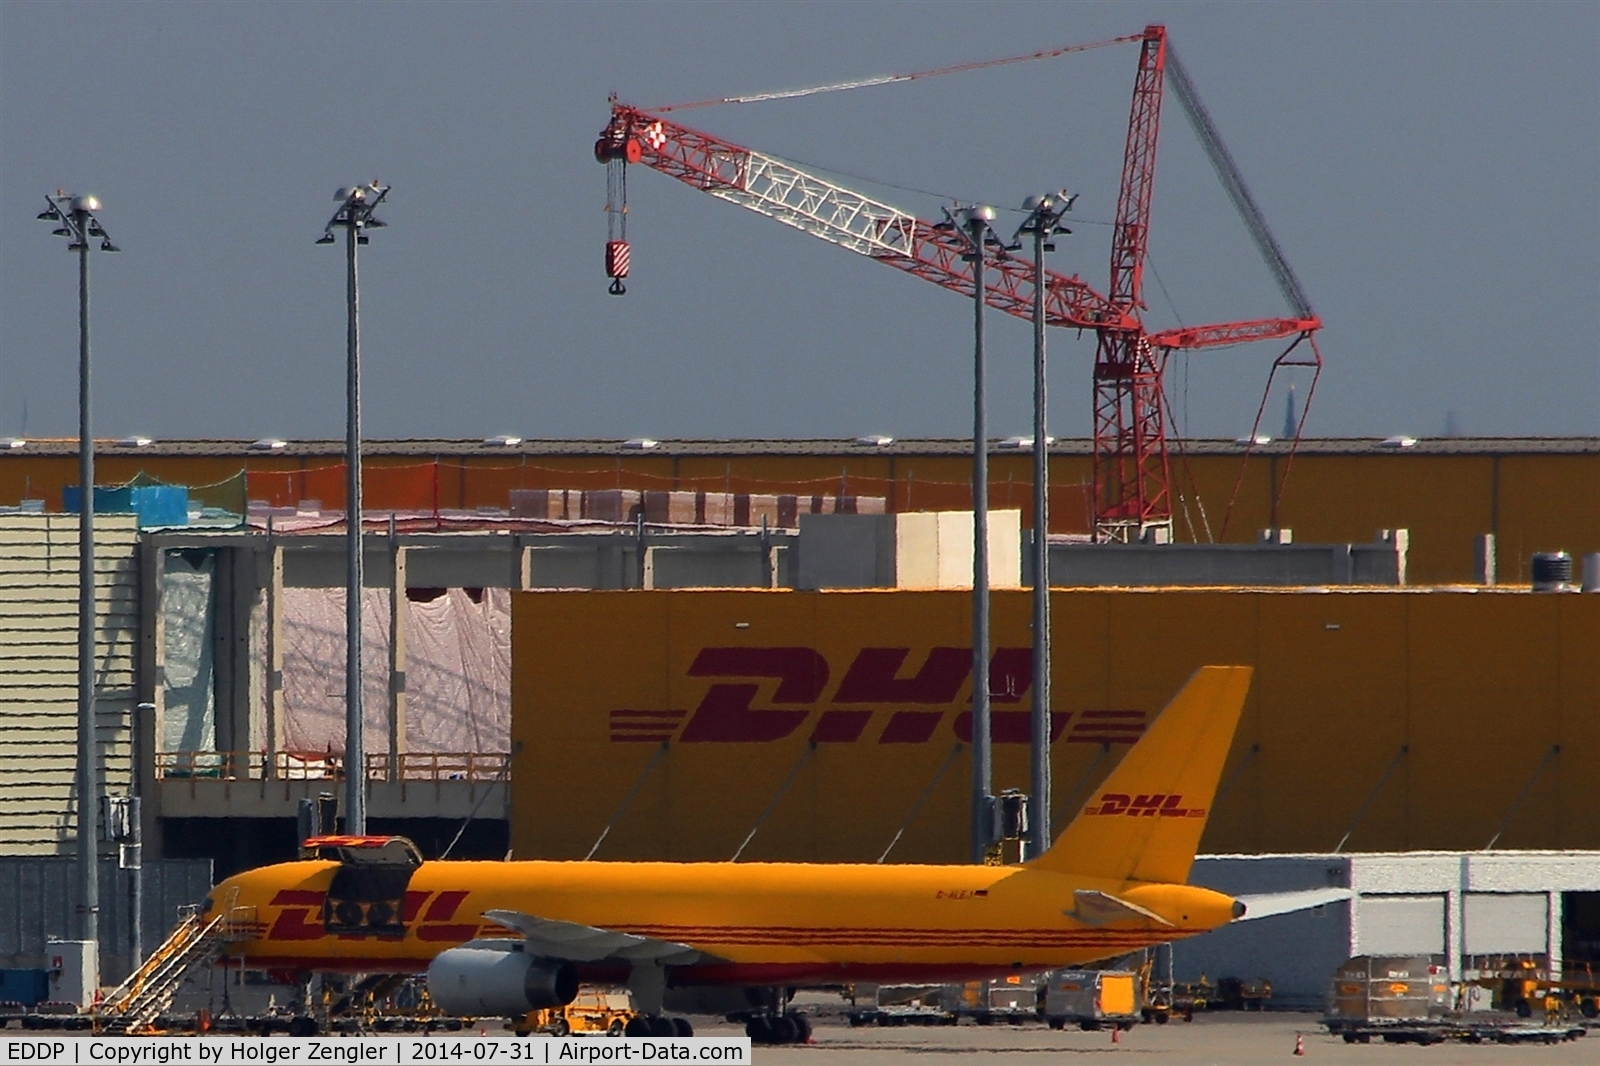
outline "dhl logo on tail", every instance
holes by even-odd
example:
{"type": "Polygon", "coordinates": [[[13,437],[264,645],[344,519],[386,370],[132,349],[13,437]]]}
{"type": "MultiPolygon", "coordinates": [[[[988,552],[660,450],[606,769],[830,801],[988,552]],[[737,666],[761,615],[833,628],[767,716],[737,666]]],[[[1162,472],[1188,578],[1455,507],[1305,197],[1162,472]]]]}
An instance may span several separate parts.
{"type": "Polygon", "coordinates": [[[1182,807],[1183,796],[1179,794],[1142,794],[1135,796],[1117,793],[1102,793],[1097,804],[1085,809],[1083,813],[1088,816],[1107,816],[1124,815],[1135,817],[1205,818],[1208,812],[1205,807],[1182,807]]]}

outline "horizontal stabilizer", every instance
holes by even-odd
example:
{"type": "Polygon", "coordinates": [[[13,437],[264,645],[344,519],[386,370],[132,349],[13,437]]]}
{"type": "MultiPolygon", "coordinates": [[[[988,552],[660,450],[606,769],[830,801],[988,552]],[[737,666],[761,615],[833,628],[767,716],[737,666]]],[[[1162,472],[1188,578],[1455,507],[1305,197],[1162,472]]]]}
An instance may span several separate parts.
{"type": "Polygon", "coordinates": [[[1309,909],[1350,899],[1354,893],[1349,888],[1326,888],[1320,889],[1263,894],[1242,895],[1235,898],[1245,906],[1245,913],[1236,921],[1246,921],[1309,909]]]}
{"type": "Polygon", "coordinates": [[[525,939],[527,952],[541,957],[576,962],[595,962],[605,960],[623,960],[631,962],[656,962],[673,965],[689,964],[700,959],[702,954],[689,945],[562,921],[537,917],[513,910],[492,909],[484,912],[484,917],[522,935],[525,939]]]}
{"type": "Polygon", "coordinates": [[[1075,895],[1075,908],[1065,913],[1070,917],[1087,925],[1099,927],[1114,922],[1132,920],[1155,926],[1170,927],[1172,923],[1152,911],[1126,900],[1104,892],[1092,890],[1076,890],[1075,895]]]}

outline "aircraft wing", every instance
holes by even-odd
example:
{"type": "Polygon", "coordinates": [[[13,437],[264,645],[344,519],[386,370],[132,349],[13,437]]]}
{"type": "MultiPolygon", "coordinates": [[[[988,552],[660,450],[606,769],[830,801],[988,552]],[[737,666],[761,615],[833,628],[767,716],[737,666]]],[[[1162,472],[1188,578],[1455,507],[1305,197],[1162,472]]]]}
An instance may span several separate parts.
{"type": "Polygon", "coordinates": [[[1246,921],[1304,910],[1350,899],[1354,893],[1349,888],[1326,888],[1267,894],[1241,895],[1235,898],[1246,906],[1245,913],[1235,921],[1246,921]]]}
{"type": "Polygon", "coordinates": [[[1101,926],[1112,922],[1134,920],[1169,928],[1173,924],[1152,911],[1124,899],[1101,891],[1080,889],[1074,893],[1075,908],[1065,914],[1089,926],[1101,926]]]}
{"type": "Polygon", "coordinates": [[[492,909],[484,912],[483,917],[523,935],[531,953],[550,958],[578,962],[595,962],[607,960],[623,960],[631,962],[655,962],[665,965],[687,965],[700,960],[703,954],[689,945],[558,920],[543,918],[512,910],[492,909]]]}

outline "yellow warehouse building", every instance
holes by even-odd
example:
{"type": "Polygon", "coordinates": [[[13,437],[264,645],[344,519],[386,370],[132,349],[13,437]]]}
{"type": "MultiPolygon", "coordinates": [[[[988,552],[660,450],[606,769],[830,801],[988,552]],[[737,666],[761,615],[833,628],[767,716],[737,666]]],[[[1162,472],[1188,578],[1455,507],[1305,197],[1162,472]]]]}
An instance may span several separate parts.
{"type": "MultiPolygon", "coordinates": [[[[970,773],[970,594],[957,591],[678,591],[519,592],[513,595],[512,845],[517,858],[731,859],[853,861],[965,861],[970,773]]],[[[1209,853],[1250,853],[1502,848],[1600,848],[1600,656],[1600,595],[1496,590],[1056,589],[1052,594],[1053,779],[1057,830],[1080,808],[1143,727],[1200,664],[1254,665],[1255,680],[1202,846],[1209,853]]],[[[994,789],[1027,789],[1029,595],[1023,591],[994,592],[994,789]]]]}

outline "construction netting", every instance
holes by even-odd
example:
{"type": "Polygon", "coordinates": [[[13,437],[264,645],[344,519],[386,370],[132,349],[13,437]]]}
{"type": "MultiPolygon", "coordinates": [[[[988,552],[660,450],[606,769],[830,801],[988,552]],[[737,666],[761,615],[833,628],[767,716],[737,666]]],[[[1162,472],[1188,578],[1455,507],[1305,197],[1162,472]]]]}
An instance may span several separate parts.
{"type": "MultiPolygon", "coordinates": [[[[507,589],[412,590],[406,601],[406,746],[410,752],[508,752],[510,721],[510,601],[507,589]]],[[[345,731],[346,627],[344,589],[284,589],[284,749],[297,753],[343,752],[345,731]]],[[[389,590],[365,589],[362,600],[364,743],[368,752],[386,751],[389,698],[389,590]]]]}

